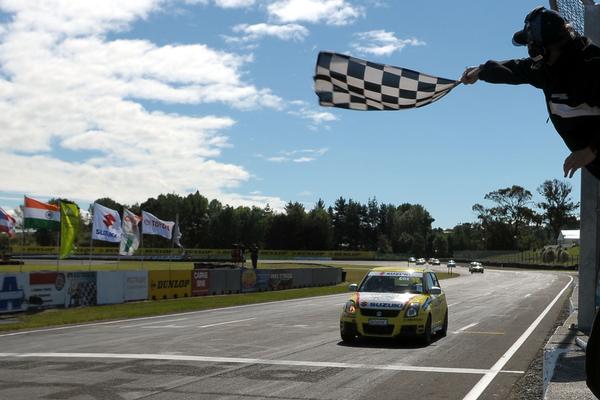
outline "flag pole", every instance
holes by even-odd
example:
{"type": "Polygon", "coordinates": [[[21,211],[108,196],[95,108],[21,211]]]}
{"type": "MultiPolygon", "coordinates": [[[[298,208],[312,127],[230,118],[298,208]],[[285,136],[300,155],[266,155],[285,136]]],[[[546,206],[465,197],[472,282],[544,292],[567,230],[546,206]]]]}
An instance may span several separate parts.
{"type": "Polygon", "coordinates": [[[60,231],[60,227],[56,234],[58,246],[57,247],[57,254],[56,265],[57,271],[59,271],[60,259],[60,242],[61,238],[60,231]]]}
{"type": "Polygon", "coordinates": [[[88,270],[90,271],[91,269],[92,257],[93,237],[93,224],[94,218],[93,220],[94,214],[94,205],[92,205],[92,210],[91,217],[92,223],[90,235],[89,252],[89,266],[88,270]]]}
{"type": "Polygon", "coordinates": [[[57,271],[59,271],[60,261],[60,249],[61,239],[62,214],[62,210],[60,206],[60,201],[58,202],[59,208],[60,220],[59,224],[59,228],[57,232],[57,241],[58,245],[57,252],[57,262],[56,260],[57,271]]]}
{"type": "MultiPolygon", "coordinates": [[[[174,233],[175,229],[173,229],[171,233],[172,236],[171,241],[171,245],[169,259],[169,271],[171,271],[171,265],[173,258],[174,241],[175,239],[174,233]]],[[[175,225],[176,227],[178,223],[178,219],[179,217],[177,212],[176,217],[175,225]]]]}
{"type": "Polygon", "coordinates": [[[21,216],[21,227],[22,231],[21,250],[21,261],[24,265],[24,258],[25,238],[25,218],[24,214],[25,210],[25,208],[23,205],[21,216]]]}
{"type": "Polygon", "coordinates": [[[140,245],[142,252],[141,250],[142,255],[141,264],[141,270],[145,269],[144,268],[144,254],[143,237],[143,223],[142,225],[142,232],[140,232],[140,245]]]}

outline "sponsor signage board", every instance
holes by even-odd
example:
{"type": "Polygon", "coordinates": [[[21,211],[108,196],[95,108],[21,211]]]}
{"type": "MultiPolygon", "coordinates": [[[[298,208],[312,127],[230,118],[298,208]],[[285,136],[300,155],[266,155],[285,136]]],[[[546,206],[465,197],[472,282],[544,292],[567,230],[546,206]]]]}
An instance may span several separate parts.
{"type": "Polygon", "coordinates": [[[196,269],[192,271],[192,279],[191,296],[203,296],[209,294],[210,282],[210,271],[206,269],[196,269]]]}
{"type": "Polygon", "coordinates": [[[149,271],[149,281],[148,294],[150,299],[163,299],[187,297],[191,296],[192,275],[192,271],[149,271]]]}
{"type": "Polygon", "coordinates": [[[65,288],[66,284],[66,277],[65,273],[59,272],[31,272],[29,275],[29,291],[28,296],[31,303],[41,307],[47,307],[64,306],[67,289],[65,288]]]}

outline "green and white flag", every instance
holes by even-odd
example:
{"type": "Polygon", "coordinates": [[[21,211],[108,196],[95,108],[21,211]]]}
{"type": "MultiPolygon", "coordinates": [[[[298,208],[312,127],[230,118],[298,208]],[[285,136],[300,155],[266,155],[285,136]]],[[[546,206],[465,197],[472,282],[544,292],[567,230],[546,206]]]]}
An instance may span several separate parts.
{"type": "Polygon", "coordinates": [[[79,229],[80,213],[79,208],[75,203],[71,203],[62,201],[60,203],[60,248],[59,257],[62,259],[67,257],[73,253],[75,249],[75,244],[77,233],[79,229]]]}
{"type": "Polygon", "coordinates": [[[121,243],[119,251],[120,255],[133,255],[139,246],[140,242],[140,234],[138,225],[142,218],[125,208],[123,210],[121,243]]]}
{"type": "Polygon", "coordinates": [[[58,230],[60,223],[60,208],[56,205],[44,203],[26,196],[24,198],[24,228],[58,230]]]}

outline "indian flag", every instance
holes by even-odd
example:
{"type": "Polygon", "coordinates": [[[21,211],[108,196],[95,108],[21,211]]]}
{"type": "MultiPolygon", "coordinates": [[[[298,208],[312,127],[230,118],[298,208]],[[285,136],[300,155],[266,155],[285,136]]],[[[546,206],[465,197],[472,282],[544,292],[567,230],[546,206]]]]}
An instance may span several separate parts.
{"type": "Polygon", "coordinates": [[[60,226],[60,209],[58,206],[41,202],[25,196],[24,219],[24,228],[43,229],[58,230],[60,226]]]}

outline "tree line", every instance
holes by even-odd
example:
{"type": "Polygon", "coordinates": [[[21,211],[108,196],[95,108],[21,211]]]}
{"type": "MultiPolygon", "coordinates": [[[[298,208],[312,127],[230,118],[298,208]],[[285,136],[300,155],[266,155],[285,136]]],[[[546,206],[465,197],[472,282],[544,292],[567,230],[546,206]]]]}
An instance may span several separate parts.
{"type": "MultiPolygon", "coordinates": [[[[438,257],[451,256],[455,250],[522,250],[540,247],[555,241],[559,231],[566,228],[578,229],[579,224],[575,213],[579,205],[570,199],[571,187],[568,183],[557,180],[548,180],[537,188],[541,201],[533,202],[533,193],[518,185],[493,191],[483,197],[490,205],[475,204],[472,208],[476,216],[476,221],[459,224],[448,230],[431,228],[434,219],[426,208],[419,204],[403,203],[399,205],[380,203],[373,197],[365,203],[341,197],[328,207],[323,200],[318,200],[310,210],[298,202],[289,202],[282,212],[276,212],[270,207],[233,207],[205,197],[198,192],[183,196],[175,194],[163,194],[134,205],[121,204],[110,198],[99,198],[95,202],[121,212],[124,206],[138,214],[143,209],[165,220],[174,220],[178,214],[182,234],[181,243],[188,248],[229,248],[235,244],[253,245],[274,250],[339,250],[372,251],[438,257]]],[[[28,244],[56,245],[56,234],[39,229],[27,239],[28,244]]],[[[144,235],[144,247],[169,247],[171,243],[163,238],[144,235]]],[[[91,226],[82,224],[78,243],[85,246],[90,238],[91,226]]],[[[55,203],[60,199],[52,199],[50,203],[55,203]]],[[[21,239],[14,238],[15,245],[21,239]]]]}

